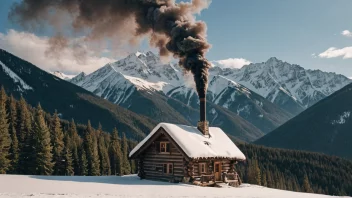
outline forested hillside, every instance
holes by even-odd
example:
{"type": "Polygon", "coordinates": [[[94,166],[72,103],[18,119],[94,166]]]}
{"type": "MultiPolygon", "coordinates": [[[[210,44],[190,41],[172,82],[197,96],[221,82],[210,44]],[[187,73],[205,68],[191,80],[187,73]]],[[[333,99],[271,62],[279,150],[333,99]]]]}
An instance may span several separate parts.
{"type": "Polygon", "coordinates": [[[352,118],[351,114],[352,110],[352,84],[349,84],[338,91],[320,101],[300,114],[279,127],[267,135],[254,142],[258,144],[270,147],[291,149],[318,152],[330,155],[334,155],[350,159],[352,159],[352,143],[351,145],[352,134],[351,130],[352,126],[352,118]]]}
{"type": "Polygon", "coordinates": [[[244,182],[254,184],[280,189],[301,192],[307,192],[332,195],[345,195],[352,196],[352,161],[337,157],[322,154],[291,150],[270,148],[249,144],[239,144],[239,147],[248,159],[245,163],[239,163],[237,167],[238,171],[244,182]]]}
{"type": "Polygon", "coordinates": [[[43,110],[39,103],[36,108],[31,107],[22,97],[18,102],[12,96],[8,97],[3,87],[0,92],[0,174],[51,175],[91,175],[95,176],[100,175],[121,175],[135,173],[136,169],[135,162],[128,160],[128,151],[135,146],[135,143],[127,140],[124,133],[120,139],[116,127],[111,134],[103,131],[101,125],[95,130],[88,119],[87,125],[76,125],[73,119],[71,122],[60,120],[59,113],[49,114],[43,110]]]}

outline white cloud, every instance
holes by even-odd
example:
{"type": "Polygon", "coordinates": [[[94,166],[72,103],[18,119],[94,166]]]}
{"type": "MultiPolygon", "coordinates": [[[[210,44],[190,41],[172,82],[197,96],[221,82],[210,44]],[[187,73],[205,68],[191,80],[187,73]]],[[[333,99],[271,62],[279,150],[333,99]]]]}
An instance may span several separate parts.
{"type": "Polygon", "coordinates": [[[227,59],[214,61],[212,61],[213,65],[219,66],[225,68],[240,68],[251,63],[251,62],[245,59],[241,58],[231,58],[227,59]]]}
{"type": "Polygon", "coordinates": [[[343,59],[347,59],[352,58],[352,47],[347,47],[339,49],[334,47],[332,47],[323,52],[318,55],[321,58],[330,58],[343,57],[343,59]]]}
{"type": "Polygon", "coordinates": [[[342,35],[348,37],[352,37],[352,32],[349,31],[349,30],[345,30],[341,32],[342,35]]]}
{"type": "MultiPolygon", "coordinates": [[[[81,52],[73,48],[69,48],[65,49],[59,53],[59,56],[52,56],[48,55],[47,50],[50,48],[48,43],[49,37],[40,37],[28,32],[20,32],[11,29],[5,34],[0,33],[0,48],[8,51],[19,57],[24,59],[45,70],[49,72],[54,71],[60,71],[69,74],[76,74],[82,71],[89,73],[94,71],[104,65],[115,60],[106,57],[100,56],[95,53],[87,48],[88,47],[82,45],[86,53],[83,60],[77,60],[77,56],[79,56],[81,52]]],[[[74,39],[70,40],[73,41],[74,39]]]]}

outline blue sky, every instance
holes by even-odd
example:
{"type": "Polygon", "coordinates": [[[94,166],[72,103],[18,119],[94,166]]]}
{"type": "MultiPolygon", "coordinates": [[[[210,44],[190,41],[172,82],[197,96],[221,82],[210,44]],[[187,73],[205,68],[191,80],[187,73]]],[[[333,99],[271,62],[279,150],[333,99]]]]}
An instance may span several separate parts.
{"type": "MultiPolygon", "coordinates": [[[[252,62],[262,62],[273,56],[290,63],[294,63],[310,69],[320,69],[324,71],[336,72],[348,76],[352,76],[352,46],[352,34],[341,35],[342,31],[347,30],[352,31],[352,0],[277,0],[213,0],[209,8],[201,13],[197,18],[205,21],[208,26],[208,40],[213,46],[206,57],[210,60],[221,60],[231,58],[243,58],[252,62]],[[330,50],[329,53],[322,53],[334,46],[336,49],[330,50]]],[[[8,29],[14,29],[19,32],[22,30],[9,22],[7,16],[10,6],[15,0],[2,0],[0,10],[0,32],[4,35],[8,34],[8,29]]]]}

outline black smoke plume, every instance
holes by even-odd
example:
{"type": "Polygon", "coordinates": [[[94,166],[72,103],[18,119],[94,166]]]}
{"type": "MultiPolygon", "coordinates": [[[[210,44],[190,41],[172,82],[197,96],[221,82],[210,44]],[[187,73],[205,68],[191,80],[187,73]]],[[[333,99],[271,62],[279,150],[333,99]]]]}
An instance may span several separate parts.
{"type": "Polygon", "coordinates": [[[161,56],[167,56],[171,55],[179,59],[179,63],[185,70],[193,73],[199,98],[204,98],[207,90],[208,72],[210,64],[205,58],[205,54],[210,47],[206,40],[206,32],[207,28],[205,23],[201,21],[196,21],[194,15],[209,6],[210,0],[194,0],[190,2],[175,3],[175,0],[23,0],[14,4],[9,14],[9,18],[13,21],[25,27],[32,27],[39,24],[48,25],[54,29],[61,36],[50,38],[51,49],[55,51],[50,54],[55,54],[66,45],[64,38],[61,33],[69,30],[74,33],[81,32],[86,33],[88,40],[95,41],[100,39],[113,38],[117,35],[122,38],[132,43],[138,42],[142,37],[148,35],[150,39],[150,44],[158,48],[161,56]]]}

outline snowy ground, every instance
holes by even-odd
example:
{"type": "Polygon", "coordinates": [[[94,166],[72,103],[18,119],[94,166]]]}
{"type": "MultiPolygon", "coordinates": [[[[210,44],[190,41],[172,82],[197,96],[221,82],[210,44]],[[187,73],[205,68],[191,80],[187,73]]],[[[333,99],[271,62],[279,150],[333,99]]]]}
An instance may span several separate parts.
{"type": "Polygon", "coordinates": [[[250,185],[244,185],[238,188],[227,187],[219,188],[201,187],[183,184],[176,184],[161,182],[141,180],[136,176],[114,177],[116,176],[98,177],[80,177],[76,176],[70,177],[46,176],[31,176],[9,175],[0,175],[0,198],[23,198],[27,197],[42,198],[97,198],[108,197],[125,198],[129,197],[136,198],[159,198],[163,197],[192,198],[255,198],[327,198],[330,196],[301,193],[297,193],[286,191],[272,189],[250,185]]]}

